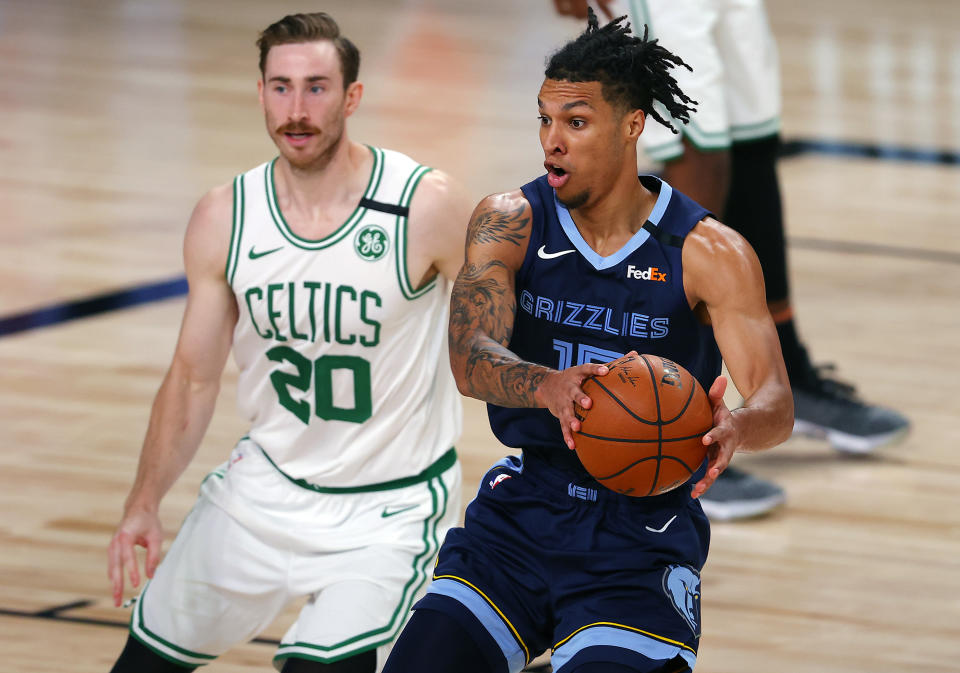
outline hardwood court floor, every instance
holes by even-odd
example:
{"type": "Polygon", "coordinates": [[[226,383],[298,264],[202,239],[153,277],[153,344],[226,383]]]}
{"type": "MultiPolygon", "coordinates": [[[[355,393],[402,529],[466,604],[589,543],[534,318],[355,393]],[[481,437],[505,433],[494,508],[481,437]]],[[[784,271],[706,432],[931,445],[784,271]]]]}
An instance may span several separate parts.
{"type": "MultiPolygon", "coordinates": [[[[765,455],[739,456],[735,463],[786,486],[789,505],[767,519],[716,526],[703,582],[704,635],[697,670],[701,673],[938,673],[960,670],[960,519],[957,379],[960,351],[960,230],[955,225],[960,195],[960,165],[930,161],[898,161],[807,152],[781,162],[798,323],[817,360],[835,361],[866,398],[904,410],[915,424],[906,442],[867,459],[844,459],[818,441],[795,439],[765,455]]],[[[256,31],[286,12],[317,9],[316,3],[239,0],[0,0],[0,247],[0,317],[181,276],[181,236],[192,206],[203,191],[274,155],[255,100],[256,31]]],[[[179,297],[0,337],[0,671],[107,671],[125,639],[127,612],[110,606],[104,554],[134,472],[152,397],[169,361],[184,303],[179,297]]],[[[353,138],[402,150],[463,180],[475,198],[518,186],[541,171],[534,100],[546,54],[578,28],[553,16],[549,1],[331,0],[323,4],[363,50],[364,101],[350,125],[353,138]]],[[[782,50],[785,138],[830,141],[960,152],[960,5],[949,0],[849,2],[770,0],[769,13],[782,50]]],[[[175,533],[205,472],[222,461],[245,427],[235,414],[235,370],[230,362],[214,420],[195,460],[165,500],[162,515],[169,537],[175,533]]],[[[481,404],[466,400],[466,429],[459,446],[465,467],[464,503],[470,500],[482,470],[506,452],[490,436],[481,404]]],[[[251,642],[208,667],[223,673],[268,669],[272,647],[251,642]]],[[[289,613],[263,636],[276,640],[291,617],[289,613]]]]}

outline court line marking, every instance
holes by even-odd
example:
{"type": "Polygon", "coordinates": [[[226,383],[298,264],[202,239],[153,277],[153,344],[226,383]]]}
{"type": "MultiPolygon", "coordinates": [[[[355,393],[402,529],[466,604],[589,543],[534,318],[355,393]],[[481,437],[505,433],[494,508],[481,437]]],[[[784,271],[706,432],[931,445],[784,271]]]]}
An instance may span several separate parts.
{"type": "MultiPolygon", "coordinates": [[[[129,628],[129,621],[118,621],[95,618],[88,618],[64,615],[60,613],[70,610],[80,609],[96,605],[95,601],[83,599],[37,611],[16,610],[0,607],[0,616],[47,620],[124,629],[129,628]]],[[[279,640],[257,637],[248,642],[277,646],[281,644],[279,640]]],[[[523,669],[527,673],[546,673],[551,670],[548,666],[538,666],[523,669]]]]}

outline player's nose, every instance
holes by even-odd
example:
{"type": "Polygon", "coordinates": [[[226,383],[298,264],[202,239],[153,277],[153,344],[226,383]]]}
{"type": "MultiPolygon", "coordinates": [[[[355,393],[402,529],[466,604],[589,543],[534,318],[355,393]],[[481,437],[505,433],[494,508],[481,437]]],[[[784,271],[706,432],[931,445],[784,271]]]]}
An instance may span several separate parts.
{"type": "Polygon", "coordinates": [[[554,154],[565,154],[565,144],[561,133],[554,124],[545,128],[541,136],[541,141],[543,149],[548,156],[554,154]]]}

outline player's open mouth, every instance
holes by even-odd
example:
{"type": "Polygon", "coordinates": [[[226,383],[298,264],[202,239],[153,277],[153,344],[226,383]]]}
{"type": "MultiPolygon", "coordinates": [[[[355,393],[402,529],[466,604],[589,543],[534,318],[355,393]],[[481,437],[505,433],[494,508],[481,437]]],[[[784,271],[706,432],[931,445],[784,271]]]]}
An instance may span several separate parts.
{"type": "Polygon", "coordinates": [[[296,145],[301,145],[306,143],[313,135],[312,133],[285,133],[284,135],[291,144],[296,145]]]}
{"type": "Polygon", "coordinates": [[[568,181],[569,175],[566,170],[558,166],[545,162],[544,165],[548,172],[548,182],[553,189],[558,189],[568,181]]]}

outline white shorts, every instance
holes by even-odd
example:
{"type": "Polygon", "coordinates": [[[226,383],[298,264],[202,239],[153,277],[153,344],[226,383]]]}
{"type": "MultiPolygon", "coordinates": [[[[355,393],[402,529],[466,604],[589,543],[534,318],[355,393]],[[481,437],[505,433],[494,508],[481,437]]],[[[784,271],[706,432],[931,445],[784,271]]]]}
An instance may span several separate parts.
{"type": "Polygon", "coordinates": [[[443,459],[419,476],[390,489],[345,493],[319,493],[294,484],[271,465],[257,445],[244,438],[233,451],[230,461],[204,479],[199,498],[152,580],[144,587],[131,618],[131,634],[159,655],[176,662],[193,666],[206,664],[236,644],[250,640],[271,623],[291,601],[307,596],[306,604],[282,640],[273,662],[279,670],[287,656],[331,662],[377,647],[379,671],[415,600],[425,592],[437,551],[448,529],[457,523],[460,513],[460,465],[443,459]]]}
{"type": "MultiPolygon", "coordinates": [[[[676,134],[648,115],[641,138],[647,157],[660,161],[676,158],[683,153],[682,136],[699,149],[716,150],[728,148],[733,141],[745,141],[771,136],[779,131],[781,110],[779,64],[776,45],[771,32],[762,0],[613,0],[609,6],[615,16],[628,15],[634,33],[642,37],[645,24],[649,26],[650,37],[685,61],[694,72],[678,66],[670,71],[683,92],[698,103],[689,123],[684,125],[673,120],[659,104],[655,104],[658,113],[673,123],[683,136],[676,134]]],[[[606,16],[598,12],[602,22],[606,16]]]]}

